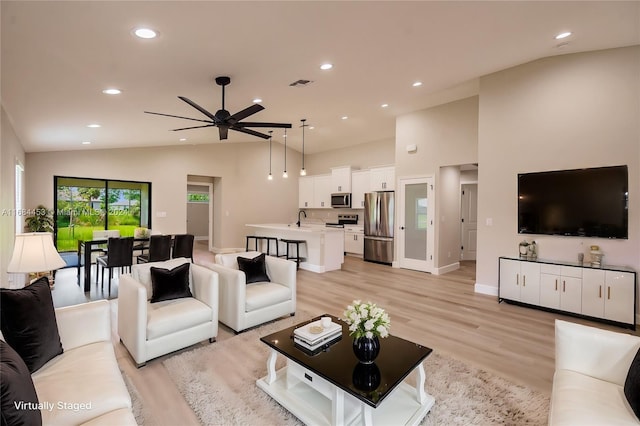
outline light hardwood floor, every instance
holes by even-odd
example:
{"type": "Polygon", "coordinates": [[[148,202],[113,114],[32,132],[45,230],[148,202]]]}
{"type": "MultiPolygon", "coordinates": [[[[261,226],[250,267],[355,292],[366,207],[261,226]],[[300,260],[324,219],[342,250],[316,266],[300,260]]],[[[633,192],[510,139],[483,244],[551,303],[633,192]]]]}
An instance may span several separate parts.
{"type": "MultiPolygon", "coordinates": [[[[440,276],[365,262],[360,259],[347,256],[342,270],[319,274],[302,270],[298,271],[297,309],[316,314],[327,313],[340,316],[347,305],[354,299],[371,300],[387,310],[392,320],[392,334],[414,341],[464,361],[475,364],[500,376],[549,394],[554,368],[554,319],[559,318],[621,332],[630,331],[593,322],[498,302],[496,297],[474,293],[475,273],[475,262],[462,262],[459,270],[440,276]]],[[[126,350],[119,342],[116,327],[117,303],[112,302],[114,331],[113,337],[119,363],[139,391],[145,407],[151,414],[153,425],[185,425],[198,424],[197,418],[174,386],[161,361],[167,356],[149,362],[142,369],[136,369],[126,350]]],[[[66,301],[81,299],[74,291],[76,272],[63,271],[54,292],[57,307],[66,301]],[[72,284],[67,283],[67,276],[74,278],[72,284]]],[[[205,250],[199,249],[194,252],[195,261],[213,260],[213,255],[205,250]]],[[[230,338],[234,334],[221,324],[218,341],[230,338]]],[[[101,292],[92,291],[89,298],[100,298],[101,292]]],[[[117,280],[110,295],[117,297],[117,280]]]]}

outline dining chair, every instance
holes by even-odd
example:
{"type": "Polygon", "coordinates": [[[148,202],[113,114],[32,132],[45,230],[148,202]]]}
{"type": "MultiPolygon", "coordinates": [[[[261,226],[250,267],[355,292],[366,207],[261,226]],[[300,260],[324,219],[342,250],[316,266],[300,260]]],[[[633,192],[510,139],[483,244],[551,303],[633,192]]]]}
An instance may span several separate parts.
{"type": "Polygon", "coordinates": [[[121,268],[128,267],[130,273],[131,270],[133,254],[133,237],[113,237],[108,239],[106,256],[99,256],[97,259],[97,272],[101,278],[101,289],[104,289],[104,271],[106,267],[109,271],[109,278],[108,282],[109,288],[109,293],[111,290],[111,282],[113,274],[113,268],[121,268]],[[102,265],[102,273],[100,274],[100,268],[102,265]]]}
{"type": "Polygon", "coordinates": [[[193,255],[194,235],[190,234],[180,234],[174,236],[173,243],[172,258],[178,258],[182,257],[186,258],[190,258],[193,263],[193,255]]]}
{"type": "Polygon", "coordinates": [[[150,235],[148,253],[137,256],[137,264],[142,263],[164,261],[171,259],[172,238],[171,235],[150,235]]]}

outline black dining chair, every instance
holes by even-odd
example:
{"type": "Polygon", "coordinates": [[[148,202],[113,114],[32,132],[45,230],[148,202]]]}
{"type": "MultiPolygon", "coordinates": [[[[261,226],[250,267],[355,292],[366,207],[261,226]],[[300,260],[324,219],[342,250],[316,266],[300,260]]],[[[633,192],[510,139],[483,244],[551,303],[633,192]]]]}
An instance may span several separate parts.
{"type": "Polygon", "coordinates": [[[148,253],[137,256],[137,263],[142,263],[162,261],[168,260],[171,258],[172,240],[171,235],[150,235],[148,253]]]}
{"type": "Polygon", "coordinates": [[[172,258],[180,258],[178,257],[190,258],[193,263],[193,255],[194,235],[190,234],[180,234],[174,236],[173,243],[172,258]]]}
{"type": "Polygon", "coordinates": [[[100,274],[100,268],[102,265],[101,282],[101,289],[104,289],[104,270],[106,267],[109,271],[109,281],[108,279],[109,293],[111,290],[111,282],[113,275],[113,268],[123,268],[128,267],[130,273],[131,270],[133,254],[133,237],[113,237],[108,239],[106,256],[99,256],[96,261],[97,267],[97,273],[100,274]]]}

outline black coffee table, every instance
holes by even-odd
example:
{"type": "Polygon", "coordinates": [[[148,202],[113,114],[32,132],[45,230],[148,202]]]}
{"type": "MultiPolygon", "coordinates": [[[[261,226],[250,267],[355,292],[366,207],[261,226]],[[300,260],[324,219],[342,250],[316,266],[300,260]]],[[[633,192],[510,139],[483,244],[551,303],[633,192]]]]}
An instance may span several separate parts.
{"type": "Polygon", "coordinates": [[[353,424],[418,425],[434,404],[435,399],[424,391],[425,373],[422,362],[431,353],[433,349],[393,336],[380,340],[381,350],[373,365],[360,364],[352,351],[353,338],[349,336],[348,325],[332,315],[333,321],[343,325],[342,338],[324,349],[310,351],[295,344],[293,338],[293,330],[320,318],[320,316],[261,338],[272,350],[267,362],[268,375],[255,382],[259,387],[306,424],[349,425],[353,424]],[[403,381],[413,370],[417,370],[417,382],[415,388],[403,381]],[[276,371],[275,366],[278,353],[283,355],[287,362],[286,367],[276,371]]]}

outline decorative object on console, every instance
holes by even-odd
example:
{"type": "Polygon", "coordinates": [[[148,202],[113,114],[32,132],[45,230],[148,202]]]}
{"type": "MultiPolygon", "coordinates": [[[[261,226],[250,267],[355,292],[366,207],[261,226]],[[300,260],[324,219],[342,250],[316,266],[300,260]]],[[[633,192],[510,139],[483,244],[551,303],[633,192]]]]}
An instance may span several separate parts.
{"type": "Polygon", "coordinates": [[[529,243],[525,240],[523,240],[523,241],[519,243],[519,256],[522,258],[526,258],[528,253],[528,249],[529,243]]]}
{"type": "Polygon", "coordinates": [[[349,326],[350,335],[354,337],[353,347],[354,353],[361,363],[371,364],[377,356],[380,350],[380,343],[377,337],[384,338],[389,335],[390,321],[388,314],[376,305],[370,302],[363,303],[359,300],[355,300],[347,308],[344,312],[345,321],[349,326]]]}
{"type": "Polygon", "coordinates": [[[600,250],[599,246],[597,245],[591,245],[590,248],[591,262],[591,266],[594,267],[598,268],[602,266],[602,259],[604,255],[600,250]]]}
{"type": "Polygon", "coordinates": [[[532,241],[528,246],[528,252],[527,257],[530,259],[536,259],[537,257],[538,252],[537,243],[534,241],[532,241]]]}
{"type": "MultiPolygon", "coordinates": [[[[37,273],[49,272],[66,266],[65,262],[60,256],[53,244],[52,234],[47,232],[36,232],[32,233],[17,234],[15,240],[13,254],[11,259],[7,267],[7,272],[12,273],[37,273]]],[[[48,278],[49,285],[53,288],[53,280],[48,278]]]]}

